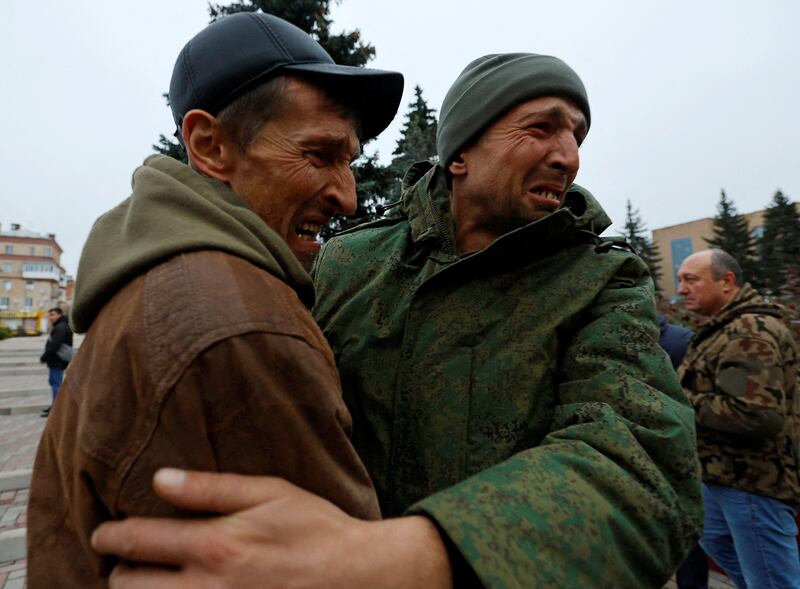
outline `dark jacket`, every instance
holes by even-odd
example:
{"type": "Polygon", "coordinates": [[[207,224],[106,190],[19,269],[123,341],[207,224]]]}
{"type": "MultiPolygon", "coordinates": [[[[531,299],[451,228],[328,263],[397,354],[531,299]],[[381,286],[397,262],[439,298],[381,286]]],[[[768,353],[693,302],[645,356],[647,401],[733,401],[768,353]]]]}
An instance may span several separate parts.
{"type": "Polygon", "coordinates": [[[39,361],[46,363],[47,367],[65,370],[69,362],[65,361],[58,357],[57,352],[63,343],[69,346],[73,346],[73,334],[68,322],[67,316],[63,315],[53,324],[44,351],[39,361]]]}
{"type": "Polygon", "coordinates": [[[319,297],[313,312],[336,353],[346,399],[354,419],[354,443],[374,479],[385,515],[422,512],[434,520],[455,548],[456,576],[471,574],[458,566],[462,556],[487,588],[662,587],[697,538],[702,515],[692,411],[658,342],[653,284],[645,264],[636,255],[599,244],[597,236],[610,222],[590,193],[575,186],[567,196],[568,207],[502,236],[482,251],[460,256],[455,252],[448,191],[440,168],[413,167],[403,196],[401,216],[337,235],[324,246],[314,274],[319,297]]]}
{"type": "Polygon", "coordinates": [[[150,158],[134,175],[134,197],[99,220],[87,241],[78,274],[77,325],[89,329],[79,353],[71,364],[40,442],[31,484],[28,514],[28,586],[32,589],[59,587],[104,588],[114,560],[98,556],[89,545],[91,533],[102,521],[136,515],[180,516],[183,512],[158,498],[152,490],[151,476],[161,466],[281,477],[326,498],[353,516],[372,520],[380,515],[372,484],[349,439],[351,418],[344,404],[332,352],[306,307],[314,298],[310,280],[283,241],[225,187],[166,157],[150,158]],[[125,280],[130,267],[145,268],[138,276],[125,280]],[[149,267],[141,260],[151,255],[149,267]],[[116,264],[117,274],[107,271],[116,264]]]}
{"type": "Polygon", "coordinates": [[[800,472],[798,468],[798,444],[800,440],[800,400],[797,387],[798,357],[795,342],[787,326],[781,308],[764,300],[749,284],[745,284],[738,294],[699,329],[679,370],[679,378],[696,412],[698,451],[704,481],[764,495],[795,503],[800,502],[800,472]]]}
{"type": "Polygon", "coordinates": [[[659,315],[660,338],[659,343],[669,356],[674,369],[677,369],[684,357],[691,341],[693,337],[693,332],[687,328],[674,324],[668,323],[663,315],[659,315]]]}

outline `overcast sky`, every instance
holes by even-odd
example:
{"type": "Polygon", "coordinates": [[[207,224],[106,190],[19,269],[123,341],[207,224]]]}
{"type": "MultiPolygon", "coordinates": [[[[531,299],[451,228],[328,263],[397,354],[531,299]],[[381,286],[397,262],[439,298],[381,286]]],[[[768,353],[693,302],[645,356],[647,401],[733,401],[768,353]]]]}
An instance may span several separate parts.
{"type": "MultiPolygon", "coordinates": [[[[594,192],[619,229],[624,222],[625,202],[630,198],[650,229],[714,215],[721,187],[743,213],[763,208],[779,188],[793,200],[800,200],[800,41],[800,2],[793,0],[646,1],[428,0],[345,0],[333,9],[334,30],[358,29],[378,52],[371,66],[402,71],[406,77],[406,91],[397,120],[369,149],[378,149],[384,162],[390,159],[414,85],[419,84],[430,105],[438,111],[446,89],[468,62],[485,53],[523,51],[560,56],[580,74],[589,92],[593,124],[582,150],[578,182],[594,192]]],[[[65,251],[61,264],[74,275],[81,247],[95,218],[129,195],[131,171],[150,153],[159,133],[171,133],[173,122],[160,94],[167,90],[174,60],[183,44],[208,22],[207,3],[199,0],[73,1],[6,2],[0,24],[3,111],[0,124],[0,223],[5,230],[13,221],[41,233],[54,232],[65,251]]]]}

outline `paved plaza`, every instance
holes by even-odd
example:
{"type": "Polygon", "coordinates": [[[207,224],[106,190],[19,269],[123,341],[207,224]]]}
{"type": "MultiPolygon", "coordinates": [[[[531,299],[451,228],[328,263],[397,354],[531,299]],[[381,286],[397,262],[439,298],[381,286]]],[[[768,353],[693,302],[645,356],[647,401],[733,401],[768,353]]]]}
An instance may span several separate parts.
{"type": "MultiPolygon", "coordinates": [[[[39,440],[46,421],[39,417],[40,410],[50,404],[50,394],[47,382],[47,368],[37,362],[46,341],[46,336],[17,338],[0,341],[0,589],[23,589],[25,585],[25,541],[24,537],[29,480],[39,440]]],[[[710,588],[715,589],[735,589],[724,576],[712,573],[710,588]]],[[[672,580],[664,589],[677,589],[672,580]]],[[[75,344],[80,345],[82,337],[76,335],[75,344]]]]}

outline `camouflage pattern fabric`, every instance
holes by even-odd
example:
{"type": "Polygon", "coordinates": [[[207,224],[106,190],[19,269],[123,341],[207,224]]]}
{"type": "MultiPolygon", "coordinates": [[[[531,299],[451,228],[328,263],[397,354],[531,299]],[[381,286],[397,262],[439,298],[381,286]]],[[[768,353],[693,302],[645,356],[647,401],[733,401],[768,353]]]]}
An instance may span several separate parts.
{"type": "Polygon", "coordinates": [[[800,437],[800,402],[797,389],[797,353],[796,346],[778,305],[768,303],[747,283],[724,308],[700,328],[679,370],[679,378],[696,412],[698,450],[704,481],[793,502],[800,502],[800,484],[798,480],[798,441],[800,437]]]}
{"type": "Polygon", "coordinates": [[[354,418],[354,443],[376,485],[384,516],[421,512],[434,519],[450,545],[457,586],[475,586],[464,579],[475,573],[483,586],[502,588],[660,588],[698,538],[702,510],[692,411],[659,344],[652,281],[642,260],[627,251],[596,247],[595,242],[609,220],[589,193],[575,186],[568,196],[569,207],[503,236],[483,251],[460,257],[454,251],[447,190],[440,169],[417,165],[407,176],[401,215],[335,236],[324,246],[315,273],[319,302],[313,311],[336,353],[346,400],[354,418]]]}

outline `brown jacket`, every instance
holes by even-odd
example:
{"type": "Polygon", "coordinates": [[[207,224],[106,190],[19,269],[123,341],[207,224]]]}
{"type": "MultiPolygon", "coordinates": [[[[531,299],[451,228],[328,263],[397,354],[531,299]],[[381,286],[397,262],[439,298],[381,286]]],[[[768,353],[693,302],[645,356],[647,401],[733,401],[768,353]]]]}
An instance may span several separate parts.
{"type": "Polygon", "coordinates": [[[295,291],[285,281],[239,257],[215,250],[177,254],[129,282],[102,306],[67,373],[40,443],[32,480],[28,516],[28,585],[31,589],[61,587],[105,587],[114,560],[101,558],[89,547],[91,533],[102,521],[136,515],[180,516],[182,512],[155,496],[150,482],[154,473],[161,466],[279,476],[328,499],[353,516],[370,519],[380,517],[373,486],[350,441],[351,418],[343,402],[338,375],[329,346],[295,291]]]}

